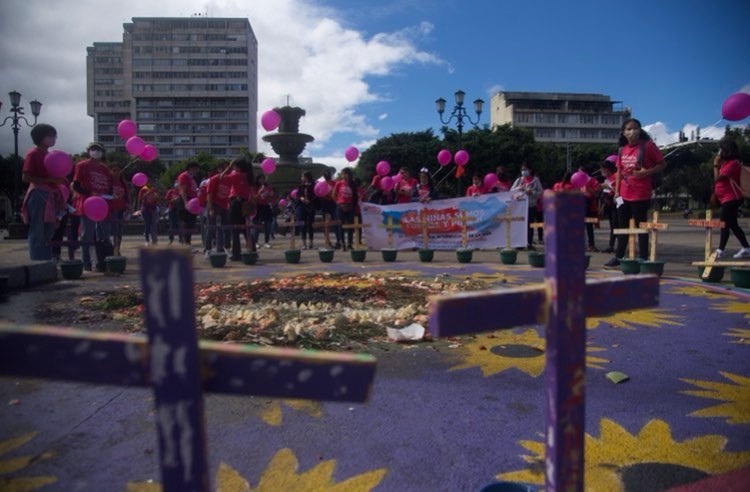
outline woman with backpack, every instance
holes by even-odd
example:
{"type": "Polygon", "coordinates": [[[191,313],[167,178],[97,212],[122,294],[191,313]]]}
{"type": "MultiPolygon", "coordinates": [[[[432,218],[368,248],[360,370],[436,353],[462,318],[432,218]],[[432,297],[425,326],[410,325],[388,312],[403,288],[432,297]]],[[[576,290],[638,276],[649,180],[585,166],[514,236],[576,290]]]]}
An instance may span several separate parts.
{"type": "MultiPolygon", "coordinates": [[[[614,198],[617,209],[617,221],[620,226],[626,226],[632,217],[636,224],[647,221],[647,216],[653,190],[652,181],[654,175],[663,171],[666,166],[663,156],[656,145],[650,137],[641,127],[641,122],[631,117],[623,122],[619,139],[620,148],[616,162],[617,172],[615,182],[614,198]]],[[[619,235],[617,242],[615,256],[606,263],[604,267],[618,267],[621,260],[625,255],[628,239],[625,235],[619,235]]],[[[638,255],[645,260],[648,256],[649,236],[641,233],[638,237],[638,255]]]]}
{"type": "Polygon", "coordinates": [[[720,141],[718,154],[713,161],[714,187],[714,196],[721,205],[720,220],[725,223],[725,227],[721,229],[719,247],[716,251],[716,258],[720,259],[723,255],[731,231],[739,241],[742,247],[733,258],[750,258],[750,246],[746,237],[738,222],[738,211],[744,200],[740,187],[741,164],[739,160],[739,149],[737,143],[733,140],[725,138],[720,141]]]}

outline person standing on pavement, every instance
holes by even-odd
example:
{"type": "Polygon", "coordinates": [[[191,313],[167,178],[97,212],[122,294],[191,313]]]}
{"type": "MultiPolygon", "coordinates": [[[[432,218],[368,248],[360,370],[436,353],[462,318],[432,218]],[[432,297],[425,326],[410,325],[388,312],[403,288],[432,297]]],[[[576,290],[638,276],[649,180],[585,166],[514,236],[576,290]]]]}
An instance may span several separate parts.
{"type": "Polygon", "coordinates": [[[237,158],[231,161],[230,167],[219,175],[223,175],[231,168],[231,172],[224,177],[230,186],[229,198],[230,202],[230,221],[233,226],[232,232],[231,261],[241,261],[242,246],[240,240],[240,233],[245,236],[248,252],[255,252],[256,249],[252,231],[244,230],[236,226],[245,226],[256,214],[254,175],[252,165],[246,158],[237,158]]]}
{"type": "Polygon", "coordinates": [[[303,249],[314,249],[314,241],[313,243],[314,232],[313,223],[314,223],[318,200],[314,193],[314,179],[311,171],[305,171],[302,176],[301,180],[301,184],[297,190],[297,198],[299,201],[299,208],[301,212],[301,221],[303,222],[302,233],[303,249]]]}
{"type": "Polygon", "coordinates": [[[530,164],[524,162],[521,167],[521,176],[512,184],[511,191],[515,191],[522,192],[528,201],[528,223],[529,225],[527,235],[528,242],[527,247],[528,250],[534,250],[533,241],[533,234],[534,230],[530,227],[531,223],[541,220],[537,211],[537,202],[541,197],[544,190],[540,180],[535,176],[533,168],[530,164]]]}
{"type": "Polygon", "coordinates": [[[144,223],[144,234],[146,245],[155,245],[159,242],[157,233],[159,213],[159,194],[157,190],[149,184],[145,184],[140,190],[138,194],[139,210],[144,223]]]}
{"type": "Polygon", "coordinates": [[[602,212],[602,216],[608,218],[610,232],[608,246],[603,252],[608,253],[614,253],[614,249],[616,237],[613,231],[619,227],[617,220],[617,212],[614,201],[614,191],[616,175],[616,167],[614,161],[607,158],[600,166],[601,175],[605,178],[600,185],[600,200],[602,212]]]}
{"type": "MultiPolygon", "coordinates": [[[[355,209],[358,201],[358,193],[351,168],[346,167],[341,172],[342,178],[336,182],[333,190],[333,194],[337,207],[338,216],[341,221],[341,225],[352,225],[354,222],[355,209]]],[[[345,242],[342,228],[342,250],[346,252],[347,248],[351,249],[353,245],[353,236],[354,230],[350,228],[347,231],[346,237],[348,238],[345,242]]]]}
{"type": "Polygon", "coordinates": [[[721,204],[720,219],[725,223],[725,227],[721,229],[719,246],[716,252],[716,259],[721,258],[727,245],[731,231],[741,244],[741,248],[733,257],[737,259],[744,258],[750,258],[750,246],[744,232],[738,223],[738,211],[744,200],[740,187],[741,164],[739,160],[739,149],[737,143],[731,139],[725,138],[720,141],[718,153],[713,162],[714,186],[714,193],[716,200],[721,204]]]}
{"type": "Polygon", "coordinates": [[[115,256],[120,256],[120,252],[122,240],[123,226],[124,221],[129,219],[130,215],[130,192],[128,184],[121,174],[122,166],[119,162],[110,162],[110,168],[112,183],[112,198],[109,203],[111,231],[115,256]]]}
{"type": "MultiPolygon", "coordinates": [[[[653,175],[662,172],[666,166],[664,158],[656,145],[650,137],[641,127],[641,122],[631,117],[623,122],[619,139],[620,148],[616,163],[617,169],[615,191],[615,202],[618,213],[618,224],[626,226],[632,217],[636,224],[647,221],[647,216],[653,190],[652,183],[653,175]]],[[[627,235],[619,235],[615,255],[603,266],[613,268],[619,266],[621,259],[625,256],[628,240],[627,235]]],[[[638,254],[643,260],[648,257],[649,237],[645,234],[640,234],[638,238],[638,254]]]]}
{"type": "Polygon", "coordinates": [[[257,226],[255,232],[256,248],[258,245],[261,225],[264,233],[264,248],[272,248],[270,243],[273,221],[273,215],[272,204],[275,195],[273,189],[268,182],[265,174],[259,174],[256,179],[256,199],[257,210],[254,222],[257,226]]]}
{"type": "Polygon", "coordinates": [[[187,163],[184,171],[178,175],[177,179],[178,191],[181,199],[175,203],[179,212],[180,224],[184,244],[190,246],[192,235],[196,222],[196,215],[190,212],[187,208],[188,202],[192,199],[198,197],[198,187],[195,178],[200,168],[198,162],[192,161],[187,163]]]}
{"type": "Polygon", "coordinates": [[[206,237],[207,257],[211,254],[214,242],[214,238],[216,238],[216,247],[218,253],[228,250],[231,239],[231,230],[220,228],[229,225],[229,194],[232,187],[224,175],[225,170],[229,167],[229,163],[223,160],[218,167],[218,172],[210,178],[208,183],[206,211],[208,219],[208,229],[206,237]]]}
{"type": "Polygon", "coordinates": [[[31,137],[35,147],[27,152],[22,169],[22,182],[29,184],[21,209],[21,213],[24,220],[28,225],[28,235],[29,255],[31,260],[52,260],[52,248],[49,242],[54,234],[57,224],[58,203],[62,206],[64,202],[62,195],[57,186],[64,180],[51,177],[47,171],[44,161],[49,149],[55,145],[57,136],[56,129],[48,124],[40,123],[31,129],[31,137]]]}
{"type": "Polygon", "coordinates": [[[112,176],[108,167],[105,163],[106,153],[103,145],[93,141],[87,148],[85,154],[87,158],[76,163],[73,176],[72,188],[75,193],[74,201],[77,214],[80,218],[80,229],[81,257],[85,270],[92,271],[92,262],[90,254],[90,248],[93,244],[97,262],[93,265],[98,272],[106,271],[105,259],[109,243],[109,222],[105,220],[96,223],[84,214],[84,203],[89,197],[98,196],[105,198],[108,203],[112,196],[112,176]]]}

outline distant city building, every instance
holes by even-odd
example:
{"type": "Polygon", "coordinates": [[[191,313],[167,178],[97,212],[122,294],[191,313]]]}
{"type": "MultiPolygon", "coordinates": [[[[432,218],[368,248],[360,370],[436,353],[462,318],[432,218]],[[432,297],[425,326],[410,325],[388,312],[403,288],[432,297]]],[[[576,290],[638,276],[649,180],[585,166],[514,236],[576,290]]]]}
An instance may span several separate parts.
{"type": "Polygon", "coordinates": [[[622,108],[620,101],[612,101],[609,96],[596,94],[521,92],[499,92],[491,97],[490,119],[491,129],[506,124],[532,129],[536,141],[559,143],[613,143],[618,139],[622,122],[631,117],[630,108],[622,108]]]}
{"type": "Polygon", "coordinates": [[[125,150],[123,140],[117,135],[117,124],[124,119],[131,119],[137,123],[139,137],[158,148],[160,159],[167,162],[185,160],[203,151],[219,159],[232,159],[244,148],[254,152],[257,148],[257,134],[256,123],[258,106],[257,41],[247,18],[215,18],[205,17],[171,18],[132,18],[132,23],[124,23],[123,42],[96,42],[87,49],[87,113],[94,118],[94,138],[111,150],[125,150]]]}

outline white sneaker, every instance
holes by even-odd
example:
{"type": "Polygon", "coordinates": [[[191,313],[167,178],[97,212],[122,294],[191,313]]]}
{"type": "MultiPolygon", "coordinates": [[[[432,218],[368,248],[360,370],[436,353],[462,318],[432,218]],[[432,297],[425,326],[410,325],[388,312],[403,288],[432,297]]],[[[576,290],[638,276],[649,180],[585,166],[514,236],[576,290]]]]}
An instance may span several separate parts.
{"type": "Polygon", "coordinates": [[[723,257],[724,255],[724,251],[721,249],[717,249],[715,253],[716,257],[717,260],[723,257]]]}
{"type": "Polygon", "coordinates": [[[270,249],[271,247],[272,246],[268,243],[266,243],[265,242],[264,247],[270,249]]]}
{"type": "Polygon", "coordinates": [[[750,247],[745,247],[740,249],[738,253],[733,256],[733,257],[738,259],[741,258],[750,258],[750,247]]]}
{"type": "Polygon", "coordinates": [[[204,254],[205,258],[210,258],[210,257],[212,253],[212,251],[210,250],[205,250],[205,252],[204,254]]]}

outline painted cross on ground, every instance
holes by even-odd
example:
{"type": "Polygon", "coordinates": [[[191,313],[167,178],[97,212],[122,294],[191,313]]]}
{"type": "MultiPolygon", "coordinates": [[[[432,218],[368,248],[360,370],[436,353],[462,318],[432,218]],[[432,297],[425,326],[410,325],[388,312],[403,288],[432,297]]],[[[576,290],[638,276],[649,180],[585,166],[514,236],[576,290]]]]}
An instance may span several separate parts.
{"type": "Polygon", "coordinates": [[[659,222],[659,211],[653,211],[651,222],[640,222],[638,226],[642,229],[645,229],[649,231],[649,260],[653,262],[656,261],[656,254],[658,235],[658,231],[669,229],[669,225],[664,223],[659,222]]]}
{"type": "Polygon", "coordinates": [[[96,333],[52,327],[22,327],[0,323],[0,374],[25,377],[59,379],[100,384],[150,386],[154,388],[162,484],[164,491],[208,491],[209,487],[202,391],[283,398],[362,402],[367,399],[375,373],[375,360],[372,356],[264,348],[247,345],[197,341],[193,292],[192,255],[185,249],[142,249],[140,257],[147,337],[112,333],[96,333]]]}
{"type": "Polygon", "coordinates": [[[546,349],[546,490],[583,491],[584,437],[584,421],[585,317],[605,315],[624,310],[654,306],[658,304],[659,281],[657,276],[646,275],[585,281],[584,250],[584,196],[580,194],[545,192],[544,199],[546,242],[545,257],[545,280],[543,285],[441,296],[431,299],[429,326],[434,336],[451,336],[476,333],[537,323],[545,325],[546,349]],[[471,317],[469,313],[482,313],[471,317]]]}
{"type": "MultiPolygon", "coordinates": [[[[643,228],[635,228],[635,221],[632,217],[629,221],[628,228],[619,228],[612,231],[614,235],[629,235],[628,246],[628,259],[635,259],[635,239],[636,235],[641,234],[648,234],[650,230],[643,228]]],[[[638,253],[643,254],[643,251],[638,253]]]]}

